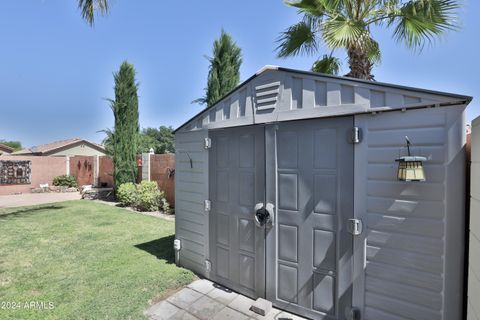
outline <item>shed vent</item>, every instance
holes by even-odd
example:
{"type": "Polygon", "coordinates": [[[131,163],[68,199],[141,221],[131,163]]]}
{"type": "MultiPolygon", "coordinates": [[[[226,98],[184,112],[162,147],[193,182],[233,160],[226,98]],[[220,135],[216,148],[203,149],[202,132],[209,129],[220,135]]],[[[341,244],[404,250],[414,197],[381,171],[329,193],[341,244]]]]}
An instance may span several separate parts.
{"type": "Polygon", "coordinates": [[[255,89],[256,104],[257,110],[264,110],[271,109],[275,108],[278,100],[279,90],[280,86],[280,82],[279,81],[275,82],[262,85],[256,86],[255,89]]]}

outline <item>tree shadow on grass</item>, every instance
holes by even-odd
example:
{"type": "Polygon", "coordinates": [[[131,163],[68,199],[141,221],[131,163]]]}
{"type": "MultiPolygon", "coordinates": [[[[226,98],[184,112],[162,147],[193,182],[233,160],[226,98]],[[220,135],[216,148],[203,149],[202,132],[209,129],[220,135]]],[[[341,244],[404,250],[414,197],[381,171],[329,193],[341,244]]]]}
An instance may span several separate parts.
{"type": "Polygon", "coordinates": [[[171,235],[147,242],[140,244],[135,245],[136,248],[143,250],[154,256],[158,259],[165,260],[167,263],[172,264],[174,263],[174,251],[173,247],[174,235],[171,235]]]}
{"type": "Polygon", "coordinates": [[[59,205],[48,205],[46,206],[34,207],[30,207],[18,209],[12,208],[14,209],[4,209],[9,211],[3,213],[0,208],[0,220],[5,220],[11,218],[13,218],[19,216],[24,216],[36,213],[40,211],[58,210],[66,207],[59,205]]]}

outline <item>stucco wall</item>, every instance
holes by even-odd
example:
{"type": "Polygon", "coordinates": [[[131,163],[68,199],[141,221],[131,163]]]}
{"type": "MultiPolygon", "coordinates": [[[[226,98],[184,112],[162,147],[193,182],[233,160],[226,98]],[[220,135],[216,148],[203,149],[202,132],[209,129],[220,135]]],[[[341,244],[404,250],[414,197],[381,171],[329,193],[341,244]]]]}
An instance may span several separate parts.
{"type": "Polygon", "coordinates": [[[70,170],[69,175],[76,177],[77,182],[79,186],[88,185],[93,185],[95,180],[96,165],[96,158],[92,156],[75,156],[70,158],[69,162],[70,166],[70,170]]]}
{"type": "Polygon", "coordinates": [[[28,156],[4,156],[0,156],[0,160],[30,160],[32,164],[31,184],[19,185],[0,185],[0,195],[5,195],[19,193],[30,193],[31,188],[38,188],[39,184],[43,184],[47,183],[52,186],[53,177],[66,174],[66,157],[50,157],[28,156]]]}
{"type": "Polygon", "coordinates": [[[468,320],[480,320],[480,307],[479,303],[480,299],[480,117],[479,117],[473,121],[472,126],[471,143],[472,149],[471,178],[470,220],[470,235],[469,239],[470,244],[469,263],[468,302],[468,320]]]}
{"type": "Polygon", "coordinates": [[[175,170],[175,154],[154,154],[150,156],[150,181],[156,181],[160,190],[164,191],[167,200],[172,207],[176,206],[175,205],[175,189],[174,176],[170,176],[169,173],[175,170]]]}
{"type": "Polygon", "coordinates": [[[113,159],[108,156],[100,156],[98,159],[99,163],[97,164],[99,165],[98,172],[98,181],[99,185],[105,183],[107,187],[113,187],[114,183],[113,182],[113,159]]]}

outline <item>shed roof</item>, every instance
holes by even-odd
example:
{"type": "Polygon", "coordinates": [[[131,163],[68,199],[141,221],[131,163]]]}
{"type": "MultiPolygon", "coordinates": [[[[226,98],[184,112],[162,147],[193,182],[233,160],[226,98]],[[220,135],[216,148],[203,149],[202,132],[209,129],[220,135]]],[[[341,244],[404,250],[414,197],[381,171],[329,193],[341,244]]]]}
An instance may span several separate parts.
{"type": "Polygon", "coordinates": [[[472,100],[471,96],[393,84],[318,73],[267,65],[262,68],[227,94],[215,104],[201,111],[174,131],[207,128],[213,128],[252,124],[273,121],[281,121],[299,119],[395,110],[459,104],[463,105],[467,104],[472,100]],[[212,115],[218,114],[221,119],[212,115]],[[321,108],[333,106],[337,108],[321,108]]]}

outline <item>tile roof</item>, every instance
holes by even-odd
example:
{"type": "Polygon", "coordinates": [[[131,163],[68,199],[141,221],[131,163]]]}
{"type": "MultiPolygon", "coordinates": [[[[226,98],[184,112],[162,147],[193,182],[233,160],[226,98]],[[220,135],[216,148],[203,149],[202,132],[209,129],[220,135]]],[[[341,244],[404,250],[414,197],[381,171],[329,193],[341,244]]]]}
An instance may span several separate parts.
{"type": "Polygon", "coordinates": [[[82,141],[102,149],[103,150],[106,148],[102,145],[79,138],[72,138],[74,139],[69,139],[56,141],[46,144],[30,147],[32,148],[26,148],[13,153],[16,154],[42,154],[46,153],[77,143],[82,142],[82,141]]]}
{"type": "Polygon", "coordinates": [[[0,143],[0,151],[11,152],[15,151],[14,150],[14,149],[6,145],[0,143]]]}

